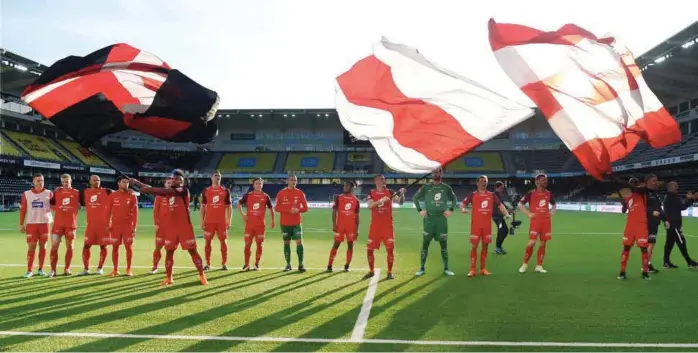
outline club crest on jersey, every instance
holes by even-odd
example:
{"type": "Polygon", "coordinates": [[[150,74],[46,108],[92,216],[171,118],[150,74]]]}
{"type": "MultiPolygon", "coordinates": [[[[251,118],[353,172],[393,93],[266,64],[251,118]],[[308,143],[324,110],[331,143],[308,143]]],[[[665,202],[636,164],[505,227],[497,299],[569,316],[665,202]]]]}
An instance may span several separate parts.
{"type": "Polygon", "coordinates": [[[488,207],[488,200],[483,200],[481,203],[481,209],[484,209],[488,207]]]}
{"type": "Polygon", "coordinates": [[[68,197],[62,199],[62,205],[65,206],[70,204],[71,199],[68,197]]]}
{"type": "Polygon", "coordinates": [[[258,210],[260,208],[260,204],[258,203],[254,203],[252,209],[254,210],[258,210]]]}
{"type": "Polygon", "coordinates": [[[442,195],[441,192],[438,192],[434,194],[434,201],[438,201],[441,200],[442,195]]]}
{"type": "Polygon", "coordinates": [[[350,204],[352,203],[346,203],[344,207],[344,208],[346,211],[350,210],[352,205],[350,204]]]}
{"type": "Polygon", "coordinates": [[[218,203],[220,199],[220,196],[219,195],[215,195],[212,199],[212,203],[218,203]]]}
{"type": "Polygon", "coordinates": [[[94,203],[97,202],[98,196],[96,195],[92,195],[90,198],[90,203],[94,203]]]}
{"type": "Polygon", "coordinates": [[[539,207],[543,207],[546,206],[546,201],[545,199],[541,199],[539,202],[539,207]]]}

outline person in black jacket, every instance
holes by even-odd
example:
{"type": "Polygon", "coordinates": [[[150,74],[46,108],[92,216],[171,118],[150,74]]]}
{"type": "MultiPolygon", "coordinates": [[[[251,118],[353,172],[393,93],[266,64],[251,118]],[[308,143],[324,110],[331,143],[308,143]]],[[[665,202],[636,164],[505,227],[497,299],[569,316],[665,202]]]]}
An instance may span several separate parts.
{"type": "MultiPolygon", "coordinates": [[[[506,238],[509,232],[509,228],[507,224],[504,216],[500,210],[495,206],[493,213],[492,219],[497,227],[496,248],[495,253],[501,255],[508,253],[502,247],[504,239],[506,238]]],[[[495,182],[495,189],[494,193],[499,200],[505,200],[504,195],[504,183],[500,181],[495,182]]]]}
{"type": "Polygon", "coordinates": [[[654,268],[651,262],[652,260],[653,249],[656,243],[659,225],[664,222],[666,229],[670,228],[670,223],[666,218],[662,206],[662,201],[657,192],[659,184],[657,176],[654,174],[650,174],[645,177],[647,210],[649,243],[648,251],[649,255],[649,273],[655,273],[659,271],[655,268],[654,268]]]}
{"type": "Polygon", "coordinates": [[[682,200],[678,193],[678,183],[674,181],[667,183],[667,193],[663,201],[663,205],[666,218],[670,225],[666,230],[666,237],[664,249],[664,268],[678,268],[670,260],[670,255],[675,244],[678,243],[678,246],[689,268],[694,268],[698,267],[698,263],[690,258],[687,250],[686,239],[682,232],[682,217],[681,212],[689,208],[698,196],[689,191],[686,195],[686,200],[682,200]]]}

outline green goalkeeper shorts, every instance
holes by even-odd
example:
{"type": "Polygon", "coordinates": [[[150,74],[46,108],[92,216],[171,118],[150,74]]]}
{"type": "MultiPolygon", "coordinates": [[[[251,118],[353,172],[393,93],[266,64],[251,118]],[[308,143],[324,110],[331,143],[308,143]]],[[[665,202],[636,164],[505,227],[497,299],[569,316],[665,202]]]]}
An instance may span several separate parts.
{"type": "Polygon", "coordinates": [[[296,225],[298,226],[281,226],[282,237],[284,241],[302,239],[302,229],[301,225],[296,225]]]}
{"type": "Polygon", "coordinates": [[[443,237],[446,237],[448,233],[448,225],[447,218],[442,215],[429,215],[423,218],[423,236],[428,237],[436,241],[443,237]]]}

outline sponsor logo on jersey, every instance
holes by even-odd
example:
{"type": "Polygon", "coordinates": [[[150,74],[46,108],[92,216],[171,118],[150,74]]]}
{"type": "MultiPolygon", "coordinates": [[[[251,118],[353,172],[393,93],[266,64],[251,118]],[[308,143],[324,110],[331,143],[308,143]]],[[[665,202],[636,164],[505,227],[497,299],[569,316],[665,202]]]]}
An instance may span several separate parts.
{"type": "Polygon", "coordinates": [[[62,205],[65,206],[70,204],[71,198],[67,197],[62,199],[62,205]]]}
{"type": "Polygon", "coordinates": [[[219,195],[215,195],[212,199],[212,203],[214,203],[214,204],[219,202],[220,198],[220,196],[219,195]]]}
{"type": "Polygon", "coordinates": [[[344,207],[345,210],[347,211],[351,209],[352,205],[351,203],[346,203],[344,207]]]}
{"type": "Polygon", "coordinates": [[[171,206],[175,204],[175,197],[173,196],[168,199],[168,204],[171,206]]]}
{"type": "Polygon", "coordinates": [[[36,199],[32,201],[31,206],[33,208],[44,208],[44,202],[38,199],[36,199]]]}
{"type": "Polygon", "coordinates": [[[543,207],[546,206],[546,201],[545,199],[541,199],[539,202],[539,207],[543,207]]]}
{"type": "Polygon", "coordinates": [[[90,203],[94,203],[97,202],[98,196],[96,195],[92,195],[90,198],[90,203]]]}
{"type": "Polygon", "coordinates": [[[441,192],[438,192],[434,194],[434,201],[438,201],[441,200],[442,195],[441,192]]]}
{"type": "Polygon", "coordinates": [[[481,209],[485,209],[487,208],[489,203],[488,200],[483,200],[481,203],[481,209]]]}
{"type": "Polygon", "coordinates": [[[260,207],[260,203],[256,203],[258,202],[254,203],[252,209],[254,210],[258,210],[260,207]]]}

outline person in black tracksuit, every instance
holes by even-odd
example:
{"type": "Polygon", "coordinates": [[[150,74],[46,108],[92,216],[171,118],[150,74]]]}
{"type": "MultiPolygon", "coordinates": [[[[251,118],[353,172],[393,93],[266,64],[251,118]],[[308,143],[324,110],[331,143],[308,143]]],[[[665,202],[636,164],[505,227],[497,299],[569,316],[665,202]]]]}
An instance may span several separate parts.
{"type": "Polygon", "coordinates": [[[649,257],[649,273],[655,273],[659,271],[652,266],[652,259],[653,249],[656,243],[659,226],[663,222],[666,228],[669,228],[670,224],[666,219],[662,206],[662,201],[657,193],[658,185],[658,180],[657,176],[653,174],[650,174],[645,177],[648,226],[648,241],[649,245],[648,249],[649,257]]]}
{"type": "MultiPolygon", "coordinates": [[[[509,232],[509,228],[506,222],[505,217],[497,207],[495,207],[492,218],[497,228],[496,248],[495,253],[498,254],[503,255],[507,253],[502,247],[503,243],[509,232]]],[[[495,189],[494,193],[497,198],[502,202],[505,200],[504,195],[504,183],[500,181],[495,183],[495,189]]]]}
{"type": "Polygon", "coordinates": [[[690,258],[687,250],[686,239],[682,232],[682,217],[681,212],[687,209],[693,204],[695,197],[693,193],[689,191],[686,196],[686,200],[682,200],[678,193],[678,183],[674,181],[667,183],[667,193],[664,199],[663,205],[666,218],[670,225],[666,230],[666,237],[664,251],[664,268],[678,268],[670,260],[670,255],[673,249],[674,245],[678,243],[678,246],[689,268],[694,268],[698,267],[698,263],[690,258]]]}

